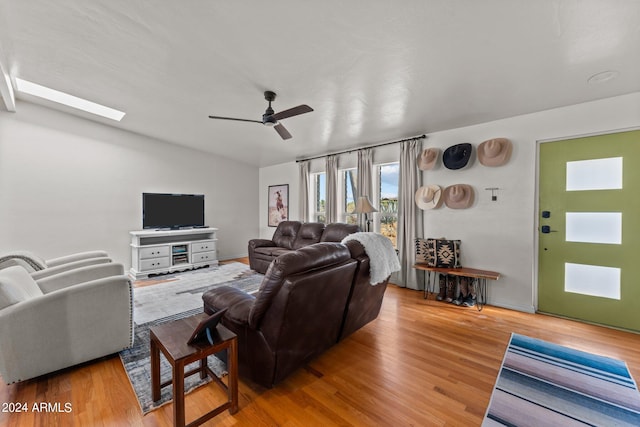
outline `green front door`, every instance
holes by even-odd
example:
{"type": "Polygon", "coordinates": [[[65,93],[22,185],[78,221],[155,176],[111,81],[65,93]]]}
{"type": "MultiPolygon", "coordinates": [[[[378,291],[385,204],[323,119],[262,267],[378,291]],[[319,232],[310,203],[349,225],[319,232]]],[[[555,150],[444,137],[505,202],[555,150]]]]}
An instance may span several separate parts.
{"type": "Polygon", "coordinates": [[[619,133],[544,143],[540,144],[539,222],[538,311],[640,332],[640,130],[619,133]]]}

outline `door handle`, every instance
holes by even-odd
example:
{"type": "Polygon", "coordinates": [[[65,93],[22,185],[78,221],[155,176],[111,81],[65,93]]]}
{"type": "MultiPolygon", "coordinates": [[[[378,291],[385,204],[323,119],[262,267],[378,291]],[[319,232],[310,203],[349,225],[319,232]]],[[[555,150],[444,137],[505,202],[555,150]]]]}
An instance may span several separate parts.
{"type": "Polygon", "coordinates": [[[550,226],[546,225],[542,225],[544,226],[541,226],[541,231],[543,234],[547,234],[551,232],[557,232],[557,230],[551,230],[550,226]]]}

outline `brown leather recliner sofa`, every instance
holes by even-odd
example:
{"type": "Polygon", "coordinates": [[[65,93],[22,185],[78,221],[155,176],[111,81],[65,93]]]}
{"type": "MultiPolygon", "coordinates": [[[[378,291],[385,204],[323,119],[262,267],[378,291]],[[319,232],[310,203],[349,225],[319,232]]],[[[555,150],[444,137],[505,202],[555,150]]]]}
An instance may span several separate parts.
{"type": "Polygon", "coordinates": [[[271,240],[265,239],[253,239],[248,242],[248,252],[251,269],[264,274],[273,260],[279,256],[306,246],[321,242],[339,242],[348,235],[360,231],[357,225],[342,223],[334,223],[328,224],[309,222],[311,223],[304,223],[297,221],[284,221],[279,223],[271,240]]]}
{"type": "Polygon", "coordinates": [[[345,245],[332,242],[323,242],[291,251],[275,259],[268,269],[258,293],[254,296],[232,287],[224,286],[206,292],[203,296],[205,312],[210,314],[224,308],[229,308],[222,320],[223,324],[238,335],[240,374],[266,387],[271,387],[303,365],[378,316],[388,279],[374,286],[369,283],[369,259],[359,242],[349,242],[345,245]]]}

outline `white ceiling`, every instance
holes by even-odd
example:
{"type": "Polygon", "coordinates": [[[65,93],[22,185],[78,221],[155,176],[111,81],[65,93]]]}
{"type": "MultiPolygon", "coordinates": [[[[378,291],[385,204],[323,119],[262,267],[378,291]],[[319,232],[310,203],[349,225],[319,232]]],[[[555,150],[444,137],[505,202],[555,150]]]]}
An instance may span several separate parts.
{"type": "Polygon", "coordinates": [[[1,0],[0,5],[0,61],[11,78],[19,77],[127,112],[121,123],[94,119],[124,129],[256,165],[267,166],[306,157],[628,93],[640,91],[640,0],[501,0],[305,1],[121,0],[99,1],[73,0],[1,0]],[[306,103],[316,111],[282,121],[294,138],[283,142],[275,131],[259,124],[210,120],[208,114],[260,120],[267,105],[262,95],[266,89],[279,94],[273,105],[275,112],[306,103]],[[588,84],[588,77],[607,70],[617,70],[618,78],[601,84],[588,84]]]}

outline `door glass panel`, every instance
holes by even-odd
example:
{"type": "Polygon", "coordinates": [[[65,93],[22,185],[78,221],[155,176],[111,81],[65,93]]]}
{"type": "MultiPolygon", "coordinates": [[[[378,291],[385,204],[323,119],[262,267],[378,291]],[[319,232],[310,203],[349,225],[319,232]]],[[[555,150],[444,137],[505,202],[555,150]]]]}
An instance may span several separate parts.
{"type": "Polygon", "coordinates": [[[616,157],[614,158],[606,158],[578,161],[571,161],[566,163],[566,190],[571,191],[594,190],[617,189],[622,189],[622,157],[616,157]]]}
{"type": "Polygon", "coordinates": [[[622,213],[618,212],[566,212],[566,241],[575,242],[613,244],[621,244],[622,236],[622,213]]]}
{"type": "Polygon", "coordinates": [[[568,292],[620,300],[620,269],[618,268],[579,264],[569,263],[565,263],[565,291],[568,292]]]}

